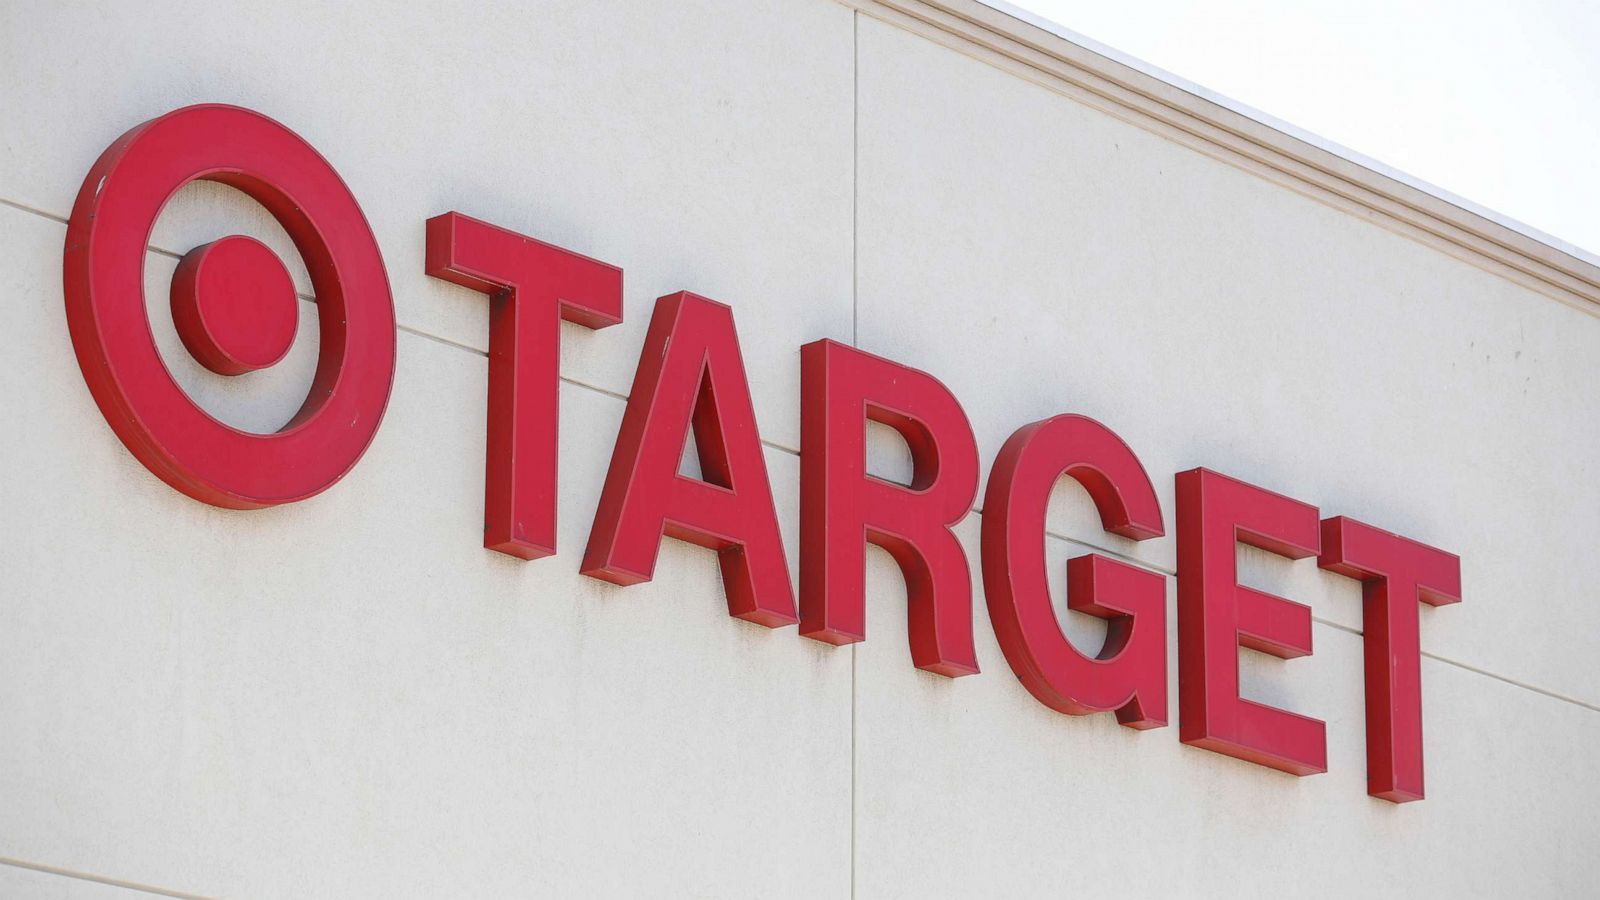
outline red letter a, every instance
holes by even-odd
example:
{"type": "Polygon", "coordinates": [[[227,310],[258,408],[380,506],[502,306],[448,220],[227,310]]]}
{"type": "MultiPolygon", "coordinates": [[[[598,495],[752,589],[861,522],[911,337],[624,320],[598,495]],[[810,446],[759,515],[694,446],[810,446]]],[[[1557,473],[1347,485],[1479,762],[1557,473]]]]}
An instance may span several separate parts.
{"type": "Polygon", "coordinates": [[[793,593],[731,310],[727,306],[685,291],[658,299],[646,338],[582,566],[582,573],[623,586],[651,580],[662,534],[719,551],[730,615],[774,628],[796,621],[793,593]],[[677,470],[692,422],[704,480],[682,476],[677,470]]]}

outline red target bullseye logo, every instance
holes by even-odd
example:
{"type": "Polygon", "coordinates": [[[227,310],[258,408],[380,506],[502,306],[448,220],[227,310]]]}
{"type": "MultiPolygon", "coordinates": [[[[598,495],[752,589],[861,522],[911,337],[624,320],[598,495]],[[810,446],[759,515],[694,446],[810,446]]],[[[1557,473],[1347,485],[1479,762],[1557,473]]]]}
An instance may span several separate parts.
{"type": "MultiPolygon", "coordinates": [[[[179,109],[130,130],[109,147],[90,170],[75,202],[66,237],[64,280],[68,323],[80,367],[102,414],[125,445],[153,473],[192,498],[227,508],[259,508],[305,499],[331,486],[357,462],[375,434],[387,404],[395,367],[396,330],[391,293],[379,248],[356,200],[331,166],[309,144],[279,123],[249,110],[219,104],[179,109]],[[273,435],[241,431],[216,420],[188,398],[160,358],[146,311],[143,283],[144,256],[157,217],[174,192],[194,180],[213,180],[241,190],[265,207],[286,230],[307,265],[318,306],[320,354],[309,395],[290,422],[273,435]]],[[[233,234],[197,248],[184,257],[173,280],[171,299],[174,323],[187,350],[210,371],[233,376],[271,366],[287,354],[298,324],[298,303],[290,276],[272,251],[251,238],[233,234]]]]}

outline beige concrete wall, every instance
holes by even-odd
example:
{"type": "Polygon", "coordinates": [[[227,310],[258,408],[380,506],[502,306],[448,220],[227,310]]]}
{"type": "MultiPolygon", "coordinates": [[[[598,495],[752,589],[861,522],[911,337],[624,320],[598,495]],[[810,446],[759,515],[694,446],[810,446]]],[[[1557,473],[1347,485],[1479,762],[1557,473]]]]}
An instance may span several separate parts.
{"type": "MultiPolygon", "coordinates": [[[[0,9],[0,393],[8,422],[0,446],[0,896],[134,896],[134,890],[11,865],[22,863],[177,892],[234,896],[518,896],[1373,895],[1584,896],[1596,888],[1600,658],[1600,528],[1600,318],[830,0],[426,6],[9,4],[0,9]],[[792,565],[797,556],[798,345],[828,336],[936,373],[964,400],[987,465],[1011,429],[1056,412],[1086,412],[1118,431],[1144,459],[1172,521],[1172,472],[1202,464],[1461,554],[1465,603],[1421,614],[1429,799],[1399,807],[1365,796],[1358,586],[1299,563],[1241,549],[1243,579],[1313,606],[1316,655],[1289,663],[1242,652],[1246,694],[1328,720],[1329,773],[1300,780],[1179,744],[1175,727],[1135,734],[1106,717],[1067,718],[1036,704],[1006,667],[975,594],[980,675],[952,681],[910,667],[901,579],[885,554],[870,555],[869,641],[843,650],[729,619],[711,553],[667,540],[654,583],[619,590],[576,573],[653,298],[682,288],[734,306],[792,565]],[[184,498],[142,469],[105,426],[78,373],[61,308],[62,222],[89,164],[124,129],[201,100],[239,103],[280,119],[319,148],[360,198],[386,257],[402,330],[391,410],[368,455],[342,484],[312,501],[258,513],[222,512],[184,498]],[[603,332],[564,331],[560,555],[526,564],[480,549],[487,304],[482,297],[422,275],[422,222],[454,208],[624,267],[626,323],[603,332]]],[[[161,304],[177,253],[229,232],[253,233],[295,259],[280,229],[240,194],[198,185],[163,213],[146,266],[153,324],[179,380],[213,413],[244,428],[276,428],[300,403],[316,354],[314,302],[302,302],[302,340],[275,370],[229,380],[185,359],[161,304]]],[[[1173,538],[1136,544],[1101,533],[1084,494],[1062,485],[1052,506],[1052,565],[1097,546],[1171,575],[1173,538]]],[[[903,446],[878,431],[870,458],[880,474],[904,470],[903,446]]],[[[1067,633],[1091,647],[1102,626],[1063,611],[1067,633]]],[[[975,561],[978,516],[960,530],[975,561]]]]}

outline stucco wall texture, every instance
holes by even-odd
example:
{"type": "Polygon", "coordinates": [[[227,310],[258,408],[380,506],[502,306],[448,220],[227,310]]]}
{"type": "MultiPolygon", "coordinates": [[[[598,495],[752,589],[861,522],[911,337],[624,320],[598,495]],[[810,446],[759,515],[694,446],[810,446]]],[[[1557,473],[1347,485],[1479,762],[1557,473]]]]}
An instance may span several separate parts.
{"type": "MultiPolygon", "coordinates": [[[[744,896],[1594,896],[1600,889],[1600,553],[1600,318],[830,0],[689,0],[674,2],[0,4],[0,551],[0,896],[140,897],[81,875],[188,894],[245,897],[744,896]],[[576,572],[654,298],[686,288],[734,307],[791,565],[798,559],[799,345],[829,337],[934,373],[965,403],[986,468],[1013,428],[1061,412],[1087,413],[1121,434],[1141,457],[1173,522],[1172,473],[1202,465],[1460,554],[1465,602],[1421,612],[1428,799],[1399,807],[1365,795],[1360,585],[1315,567],[1241,547],[1241,580],[1313,607],[1315,655],[1286,662],[1241,650],[1245,695],[1327,720],[1329,772],[1299,779],[1178,743],[1175,633],[1169,636],[1174,726],[1145,733],[1049,711],[1022,689],[996,645],[974,571],[979,676],[951,680],[913,669],[906,642],[904,584],[887,554],[869,554],[868,641],[841,649],[728,618],[714,553],[667,539],[653,583],[618,589],[576,572]],[[134,124],[192,102],[233,102],[279,119],[322,151],[360,200],[385,255],[401,330],[393,396],[377,440],[347,479],[316,499],[256,513],[216,510],[179,495],[140,466],[106,426],[80,376],[64,320],[61,278],[64,221],[86,170],[111,141],[134,124]],[[487,302],[423,273],[423,220],[452,208],[623,267],[626,321],[601,333],[563,325],[559,555],[527,564],[481,549],[487,302]]],[[[185,188],[157,224],[145,271],[153,326],[180,383],[223,421],[275,430],[301,403],[317,356],[316,306],[293,246],[265,212],[231,188],[185,188]],[[306,294],[296,348],[272,370],[227,380],[190,361],[173,332],[165,292],[179,254],[226,233],[253,234],[280,251],[306,294]]],[[[1104,625],[1064,609],[1065,559],[1098,548],[1171,576],[1174,536],[1137,544],[1103,533],[1085,492],[1064,481],[1052,501],[1049,552],[1066,633],[1092,649],[1104,625]]],[[[910,467],[904,444],[875,430],[869,468],[892,478],[910,467]]],[[[980,513],[957,529],[975,565],[980,513]]]]}

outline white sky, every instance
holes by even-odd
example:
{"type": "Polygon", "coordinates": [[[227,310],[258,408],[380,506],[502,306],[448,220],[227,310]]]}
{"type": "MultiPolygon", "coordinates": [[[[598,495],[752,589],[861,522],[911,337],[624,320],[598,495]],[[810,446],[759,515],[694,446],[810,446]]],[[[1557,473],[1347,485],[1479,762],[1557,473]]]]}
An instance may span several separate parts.
{"type": "Polygon", "coordinates": [[[1600,252],[1600,0],[1097,0],[1008,0],[1013,4],[1111,47],[1592,252],[1600,252]]]}

